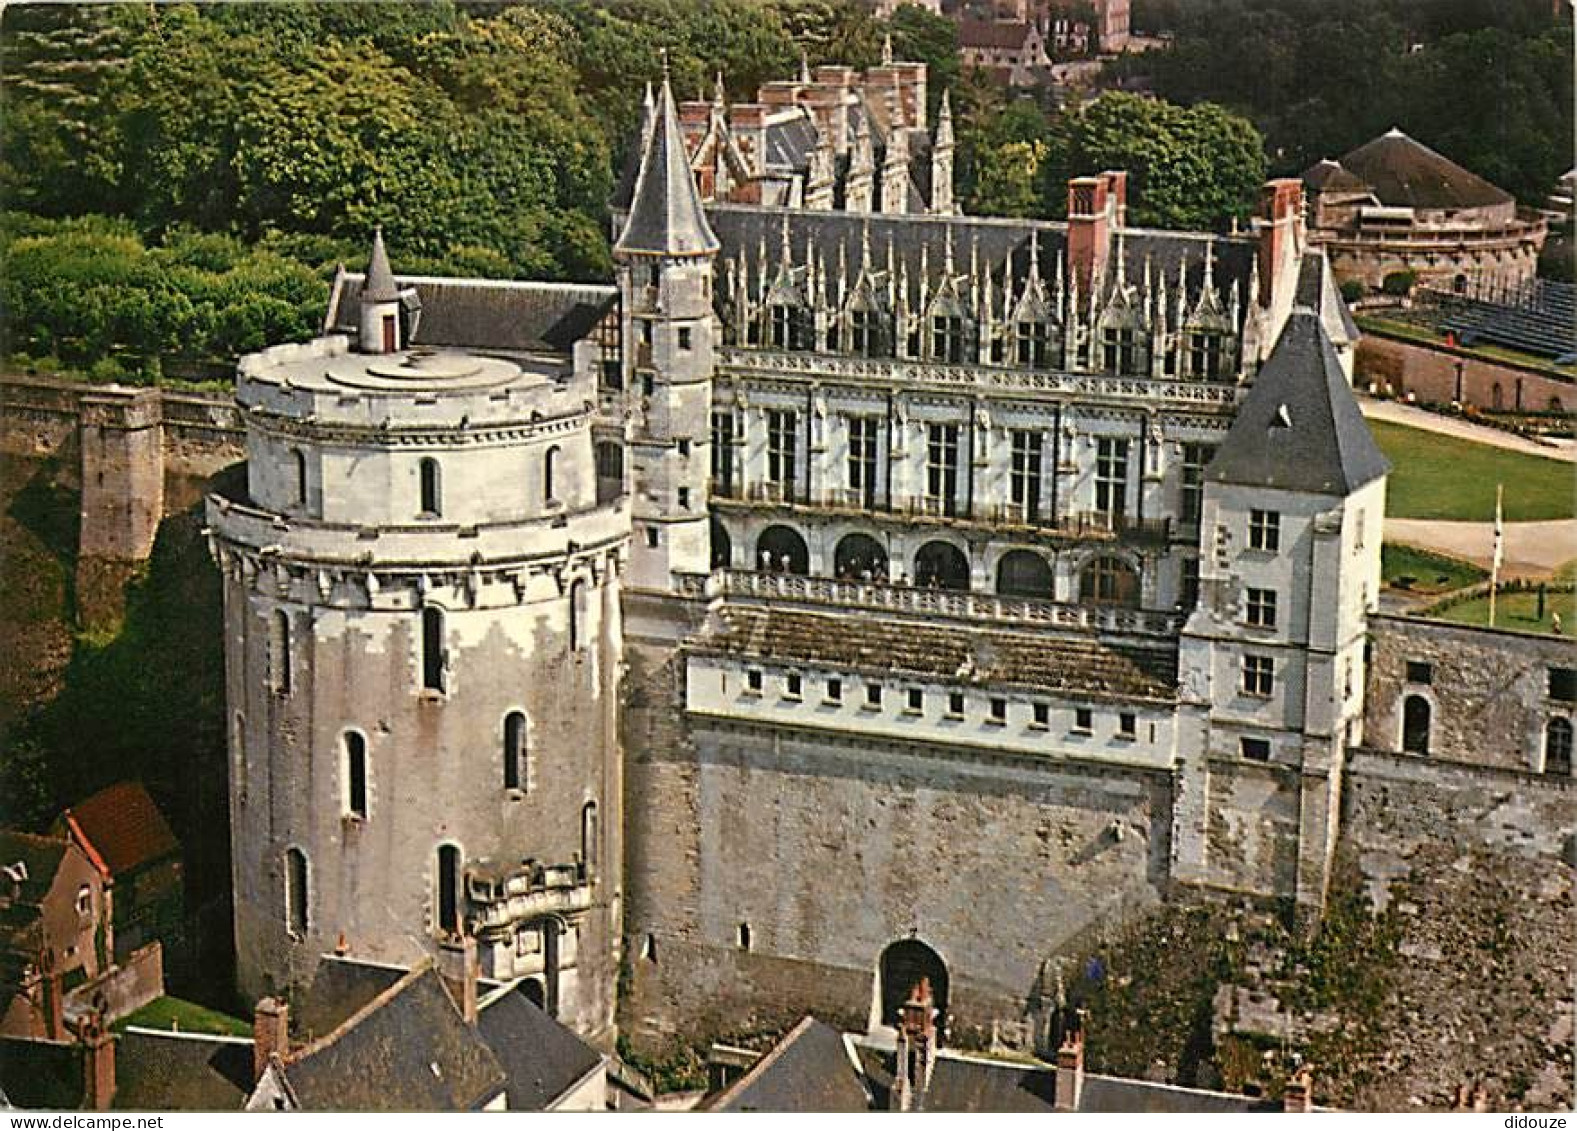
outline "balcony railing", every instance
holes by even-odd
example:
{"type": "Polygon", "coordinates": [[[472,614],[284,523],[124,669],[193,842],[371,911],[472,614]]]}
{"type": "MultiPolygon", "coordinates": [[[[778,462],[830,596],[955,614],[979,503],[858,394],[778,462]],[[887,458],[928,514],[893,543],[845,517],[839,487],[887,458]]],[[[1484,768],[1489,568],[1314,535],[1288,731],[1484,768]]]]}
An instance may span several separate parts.
{"type": "Polygon", "coordinates": [[[1031,598],[741,570],[717,570],[708,575],[685,575],[679,588],[688,595],[719,599],[778,601],[825,606],[855,606],[921,616],[937,616],[974,621],[995,621],[1115,634],[1175,637],[1185,621],[1182,614],[1100,606],[1070,604],[1031,598]]]}
{"type": "Polygon", "coordinates": [[[481,934],[511,932],[517,925],[548,914],[564,914],[587,910],[593,901],[593,886],[585,864],[577,862],[561,865],[542,865],[532,862],[517,870],[504,875],[484,875],[469,871],[466,877],[466,893],[470,911],[468,918],[474,930],[481,934]]]}

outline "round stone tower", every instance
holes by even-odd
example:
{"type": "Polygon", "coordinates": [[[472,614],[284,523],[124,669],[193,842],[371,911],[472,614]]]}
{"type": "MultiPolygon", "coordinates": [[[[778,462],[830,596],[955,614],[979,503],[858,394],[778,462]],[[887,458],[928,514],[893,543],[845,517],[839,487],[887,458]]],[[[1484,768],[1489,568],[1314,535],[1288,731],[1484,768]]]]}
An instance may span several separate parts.
{"type": "Polygon", "coordinates": [[[590,425],[596,393],[591,365],[537,356],[487,356],[408,345],[415,296],[397,289],[379,238],[364,285],[358,342],[339,335],[269,349],[241,360],[236,397],[247,419],[247,480],[209,498],[209,521],[224,582],[236,943],[240,989],[253,997],[301,984],[327,951],[404,965],[428,954],[454,961],[475,941],[483,977],[527,979],[526,992],[587,1037],[611,1039],[618,958],[622,860],[621,781],[616,718],[621,654],[618,587],[630,522],[622,501],[598,502],[590,425]]]}

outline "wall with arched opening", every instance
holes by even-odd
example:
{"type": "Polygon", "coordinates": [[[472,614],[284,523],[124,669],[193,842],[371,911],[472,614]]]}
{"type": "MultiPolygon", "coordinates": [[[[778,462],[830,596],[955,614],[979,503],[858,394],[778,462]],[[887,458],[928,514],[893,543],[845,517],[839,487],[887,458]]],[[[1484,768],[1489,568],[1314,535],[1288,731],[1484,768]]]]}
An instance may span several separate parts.
{"type": "Polygon", "coordinates": [[[809,549],[804,537],[793,528],[782,525],[774,525],[765,529],[757,539],[753,563],[756,568],[770,572],[785,573],[803,576],[809,574],[809,549]]]}
{"type": "Polygon", "coordinates": [[[934,540],[922,545],[915,554],[913,580],[918,587],[963,591],[971,589],[970,562],[965,552],[948,541],[934,540]]]}

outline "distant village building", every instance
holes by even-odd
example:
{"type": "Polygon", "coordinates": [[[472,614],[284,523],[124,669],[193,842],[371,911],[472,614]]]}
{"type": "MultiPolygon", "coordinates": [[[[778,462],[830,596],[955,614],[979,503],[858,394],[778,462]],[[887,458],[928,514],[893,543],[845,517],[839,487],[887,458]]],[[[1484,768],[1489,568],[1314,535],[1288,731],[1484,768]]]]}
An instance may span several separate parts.
{"type": "Polygon", "coordinates": [[[1519,209],[1514,197],[1395,128],[1336,160],[1324,160],[1305,171],[1302,179],[1309,196],[1311,239],[1324,249],[1340,281],[1357,281],[1376,291],[1390,275],[1410,271],[1421,284],[1459,291],[1516,290],[1535,278],[1539,254],[1548,232],[1545,219],[1519,209]]]}
{"type": "Polygon", "coordinates": [[[1046,36],[1038,22],[965,19],[959,23],[958,34],[960,57],[964,67],[990,71],[1007,86],[1027,86],[1046,80],[1052,60],[1047,47],[1046,36]]]}

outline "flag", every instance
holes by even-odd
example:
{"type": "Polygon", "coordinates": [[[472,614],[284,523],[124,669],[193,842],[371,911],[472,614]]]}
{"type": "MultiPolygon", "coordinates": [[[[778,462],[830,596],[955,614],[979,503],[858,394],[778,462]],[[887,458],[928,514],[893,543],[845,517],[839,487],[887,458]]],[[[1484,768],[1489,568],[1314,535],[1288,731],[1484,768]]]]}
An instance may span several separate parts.
{"type": "Polygon", "coordinates": [[[1497,484],[1496,506],[1493,533],[1492,566],[1492,578],[1497,577],[1503,561],[1504,537],[1502,509],[1502,497],[1503,485],[1497,484]]]}

